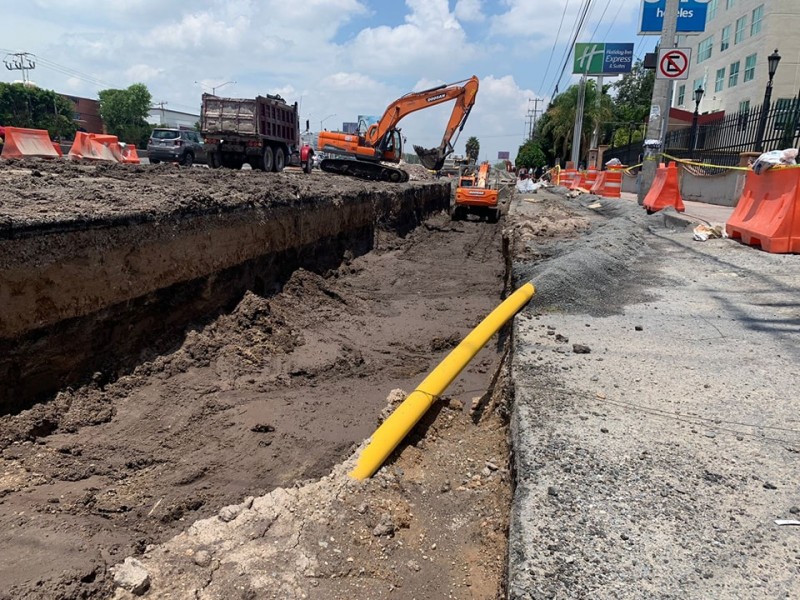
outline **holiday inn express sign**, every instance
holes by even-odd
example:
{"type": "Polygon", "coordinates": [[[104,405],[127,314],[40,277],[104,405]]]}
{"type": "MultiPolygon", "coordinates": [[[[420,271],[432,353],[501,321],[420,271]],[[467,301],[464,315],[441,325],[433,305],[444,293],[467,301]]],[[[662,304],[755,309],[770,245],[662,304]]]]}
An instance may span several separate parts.
{"type": "Polygon", "coordinates": [[[630,43],[577,43],[575,47],[573,69],[573,74],[600,75],[618,75],[630,72],[633,62],[634,44],[630,43]]]}
{"type": "MultiPolygon", "coordinates": [[[[700,33],[705,30],[708,0],[680,0],[677,24],[677,33],[700,33]]],[[[643,0],[642,7],[640,34],[661,34],[666,6],[666,0],[643,0]]]]}

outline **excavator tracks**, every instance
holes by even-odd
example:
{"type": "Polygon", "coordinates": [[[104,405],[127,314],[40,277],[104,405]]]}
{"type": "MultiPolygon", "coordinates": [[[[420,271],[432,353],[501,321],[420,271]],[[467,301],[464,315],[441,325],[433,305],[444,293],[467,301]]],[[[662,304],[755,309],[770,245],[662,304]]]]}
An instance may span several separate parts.
{"type": "Polygon", "coordinates": [[[381,181],[395,183],[407,182],[410,179],[408,173],[400,169],[386,166],[380,163],[364,162],[360,160],[327,158],[322,160],[319,167],[326,172],[374,181],[381,181]]]}

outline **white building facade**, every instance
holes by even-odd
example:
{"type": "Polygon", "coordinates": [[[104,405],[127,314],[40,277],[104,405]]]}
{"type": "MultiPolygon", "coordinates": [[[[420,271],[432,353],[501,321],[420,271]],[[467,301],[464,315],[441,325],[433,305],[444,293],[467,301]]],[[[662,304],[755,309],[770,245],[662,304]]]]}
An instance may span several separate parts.
{"type": "Polygon", "coordinates": [[[800,0],[709,0],[706,31],[699,35],[679,36],[678,47],[692,47],[692,57],[688,80],[675,81],[672,106],[689,111],[695,110],[695,90],[701,86],[705,92],[699,106],[699,113],[722,111],[733,113],[762,104],[769,76],[767,57],[777,49],[781,59],[773,83],[772,101],[791,101],[800,91],[800,0]]]}

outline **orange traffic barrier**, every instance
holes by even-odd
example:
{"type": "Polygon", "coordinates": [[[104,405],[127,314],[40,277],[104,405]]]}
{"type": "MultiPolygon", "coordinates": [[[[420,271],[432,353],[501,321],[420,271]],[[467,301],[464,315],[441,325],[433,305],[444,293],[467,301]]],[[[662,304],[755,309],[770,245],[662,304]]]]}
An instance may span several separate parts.
{"type": "Polygon", "coordinates": [[[122,162],[128,164],[140,164],[140,160],[135,145],[129,144],[124,145],[120,144],[120,148],[122,157],[122,162]]]}
{"type": "Polygon", "coordinates": [[[58,155],[58,157],[63,157],[63,152],[61,148],[60,143],[53,141],[52,144],[54,149],[58,155]]]}
{"type": "Polygon", "coordinates": [[[594,186],[598,177],[598,171],[594,166],[590,166],[587,171],[586,176],[583,188],[591,190],[594,186]]]}
{"type": "Polygon", "coordinates": [[[730,238],[739,239],[747,245],[760,246],[764,251],[772,253],[800,253],[800,169],[771,169],[759,175],[752,172],[747,173],[743,193],[726,225],[726,230],[730,238]]]}
{"type": "Polygon", "coordinates": [[[574,176],[570,188],[571,190],[575,190],[579,188],[585,188],[585,174],[581,171],[577,171],[574,176]]]}
{"type": "Polygon", "coordinates": [[[122,156],[117,137],[113,136],[98,134],[93,134],[82,132],[77,132],[72,146],[68,155],[70,159],[82,159],[97,160],[113,162],[122,162],[122,156]]]}
{"type": "MultiPolygon", "coordinates": [[[[669,206],[674,207],[676,211],[684,213],[685,209],[680,192],[679,185],[678,171],[674,162],[670,162],[666,167],[661,163],[657,169],[653,183],[644,200],[643,205],[646,210],[650,213],[658,211],[669,206]]],[[[620,183],[621,186],[622,171],[619,169],[620,183]]]]}
{"type": "Polygon", "coordinates": [[[22,158],[27,157],[50,158],[58,158],[59,154],[54,147],[54,145],[49,136],[48,131],[13,127],[5,127],[4,143],[2,150],[2,158],[22,158]]]}
{"type": "Polygon", "coordinates": [[[602,196],[610,198],[621,198],[622,180],[624,165],[620,165],[618,166],[610,166],[607,171],[605,176],[602,196]]]}
{"type": "Polygon", "coordinates": [[[603,196],[606,178],[606,171],[600,171],[597,175],[596,181],[590,189],[590,193],[603,196]]]}
{"type": "Polygon", "coordinates": [[[562,171],[561,180],[561,185],[570,189],[577,175],[577,171],[573,168],[568,167],[562,171]]]}

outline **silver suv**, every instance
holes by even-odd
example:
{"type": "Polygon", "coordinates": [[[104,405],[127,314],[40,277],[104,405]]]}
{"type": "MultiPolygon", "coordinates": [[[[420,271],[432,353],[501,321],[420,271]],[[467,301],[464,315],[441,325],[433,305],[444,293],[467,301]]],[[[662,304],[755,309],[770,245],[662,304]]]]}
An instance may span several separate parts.
{"type": "Polygon", "coordinates": [[[190,166],[195,163],[206,163],[206,154],[203,147],[203,141],[199,133],[193,130],[187,130],[158,128],[153,130],[148,141],[147,150],[149,162],[153,164],[157,164],[163,161],[168,162],[177,162],[184,166],[190,166]]]}

